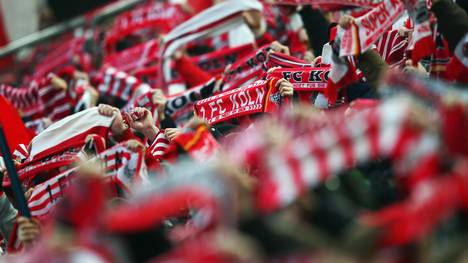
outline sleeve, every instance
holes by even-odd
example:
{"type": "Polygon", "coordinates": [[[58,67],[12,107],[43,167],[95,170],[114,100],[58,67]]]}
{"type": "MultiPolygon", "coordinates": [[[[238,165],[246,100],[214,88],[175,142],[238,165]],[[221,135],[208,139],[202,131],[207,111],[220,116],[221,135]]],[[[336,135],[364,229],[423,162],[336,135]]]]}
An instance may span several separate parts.
{"type": "Polygon", "coordinates": [[[384,73],[388,70],[388,66],[381,56],[380,56],[378,52],[372,49],[371,49],[359,55],[357,59],[357,66],[362,72],[366,78],[368,83],[373,90],[377,90],[380,80],[384,73]]]}
{"type": "Polygon", "coordinates": [[[433,12],[437,19],[438,28],[448,42],[451,53],[452,51],[453,53],[457,45],[462,39],[468,31],[468,16],[466,12],[460,7],[456,4],[450,0],[439,0],[432,5],[431,11],[433,12]]]}
{"type": "Polygon", "coordinates": [[[5,239],[6,243],[8,244],[8,240],[14,227],[16,219],[17,213],[17,212],[9,201],[5,194],[1,194],[3,195],[0,198],[0,215],[1,221],[0,228],[0,232],[5,239]]]}
{"type": "Polygon", "coordinates": [[[175,67],[176,69],[186,82],[189,87],[191,87],[199,85],[204,83],[210,80],[212,77],[210,74],[202,70],[191,61],[189,57],[185,56],[182,56],[181,58],[176,61],[175,67]]]}

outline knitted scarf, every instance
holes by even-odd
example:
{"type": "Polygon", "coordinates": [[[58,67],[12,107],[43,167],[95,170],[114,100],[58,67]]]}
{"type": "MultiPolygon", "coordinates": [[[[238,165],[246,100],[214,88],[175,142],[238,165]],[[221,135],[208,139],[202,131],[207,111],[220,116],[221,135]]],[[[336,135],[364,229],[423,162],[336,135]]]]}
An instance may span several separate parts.
{"type": "Polygon", "coordinates": [[[394,29],[388,31],[376,42],[377,50],[381,56],[386,62],[390,67],[401,67],[405,66],[406,57],[405,53],[408,46],[408,42],[406,38],[401,36],[398,32],[398,29],[394,29]]]}
{"type": "Polygon", "coordinates": [[[306,67],[302,68],[288,68],[284,69],[282,68],[274,69],[272,72],[268,73],[267,78],[272,77],[279,78],[283,78],[289,81],[293,86],[295,91],[317,91],[324,92],[327,86],[328,80],[328,76],[330,72],[330,68],[315,68],[306,67]]]}
{"type": "Polygon", "coordinates": [[[250,81],[259,79],[263,73],[264,73],[268,70],[264,64],[267,60],[268,52],[271,48],[270,49],[270,45],[266,45],[251,53],[242,59],[238,61],[230,66],[222,77],[223,81],[223,85],[222,90],[225,91],[237,88],[246,83],[250,81]]]}
{"type": "Polygon", "coordinates": [[[108,130],[112,123],[114,117],[108,117],[100,115],[96,107],[94,107],[69,116],[59,121],[54,123],[45,130],[32,139],[30,146],[30,153],[27,161],[35,161],[59,152],[71,147],[81,146],[88,134],[97,134],[106,137],[108,130]]]}
{"type": "Polygon", "coordinates": [[[226,67],[227,66],[236,62],[248,55],[252,52],[254,48],[252,44],[246,44],[241,46],[232,48],[226,48],[222,49],[209,53],[198,56],[192,57],[191,59],[199,68],[213,76],[223,73],[226,67]]]}
{"type": "Polygon", "coordinates": [[[275,112],[281,104],[282,99],[276,86],[278,79],[274,78],[266,80],[260,80],[246,86],[224,92],[220,94],[198,101],[195,105],[195,109],[196,115],[202,118],[210,125],[239,117],[264,112],[275,112]]]}
{"type": "Polygon", "coordinates": [[[211,7],[198,14],[175,28],[164,37],[163,42],[164,44],[161,49],[162,67],[165,82],[169,82],[171,78],[170,71],[170,58],[176,50],[189,42],[194,40],[218,35],[240,26],[244,23],[242,16],[243,11],[250,10],[262,10],[262,5],[255,0],[240,0],[238,1],[226,1],[211,7]]]}
{"type": "Polygon", "coordinates": [[[330,5],[330,4],[342,6],[341,8],[350,7],[348,6],[361,7],[372,7],[375,5],[373,1],[369,0],[275,0],[275,4],[284,5],[311,5],[315,7],[317,7],[324,4],[326,5],[330,5]]]}
{"type": "Polygon", "coordinates": [[[112,96],[120,99],[124,101],[129,103],[133,103],[133,100],[150,90],[149,85],[143,83],[135,77],[111,67],[105,70],[100,79],[98,83],[98,90],[101,96],[112,96]]]}
{"type": "Polygon", "coordinates": [[[155,40],[151,40],[146,42],[124,50],[118,53],[109,54],[105,57],[104,64],[105,65],[113,67],[121,71],[129,72],[133,72],[135,70],[143,68],[156,61],[159,48],[159,43],[155,40]]]}
{"type": "Polygon", "coordinates": [[[117,17],[112,29],[106,37],[105,44],[108,50],[112,50],[116,43],[120,40],[129,35],[144,29],[157,29],[161,33],[166,33],[187,19],[188,15],[184,13],[180,5],[166,3],[154,2],[135,8],[117,17]]]}
{"type": "Polygon", "coordinates": [[[283,53],[275,52],[269,52],[266,64],[268,68],[276,67],[289,68],[311,67],[311,64],[308,62],[297,58],[292,56],[287,55],[283,53]]]}
{"type": "MultiPolygon", "coordinates": [[[[133,185],[144,183],[148,180],[146,168],[144,161],[144,155],[141,150],[135,151],[130,150],[124,142],[102,152],[96,157],[87,162],[94,162],[99,160],[104,167],[105,173],[102,178],[110,183],[118,185],[128,193],[133,185]]],[[[50,211],[63,197],[74,178],[77,174],[79,167],[75,167],[56,176],[34,187],[32,194],[28,202],[32,216],[43,218],[47,217],[50,211]]]]}
{"type": "Polygon", "coordinates": [[[238,145],[233,153],[235,160],[239,160],[253,169],[258,169],[258,176],[257,203],[259,209],[264,212],[270,212],[289,204],[311,187],[315,186],[344,170],[364,162],[380,157],[387,157],[394,160],[397,172],[401,175],[407,175],[423,161],[430,159],[436,154],[439,144],[438,136],[413,127],[407,121],[408,111],[410,107],[410,103],[404,103],[399,99],[393,99],[369,110],[360,111],[346,118],[341,111],[328,113],[326,120],[320,120],[314,124],[307,124],[301,135],[295,135],[291,138],[279,138],[278,146],[273,147],[265,146],[260,126],[246,133],[235,140],[238,145]],[[257,133],[261,135],[253,137],[260,141],[251,144],[244,144],[243,139],[247,142],[251,142],[251,133],[257,133]]]}
{"type": "Polygon", "coordinates": [[[346,56],[357,55],[364,52],[370,48],[386,31],[404,12],[404,6],[402,2],[395,0],[385,0],[371,10],[366,14],[356,19],[354,24],[347,30],[345,30],[342,40],[340,50],[340,56],[346,56]]]}

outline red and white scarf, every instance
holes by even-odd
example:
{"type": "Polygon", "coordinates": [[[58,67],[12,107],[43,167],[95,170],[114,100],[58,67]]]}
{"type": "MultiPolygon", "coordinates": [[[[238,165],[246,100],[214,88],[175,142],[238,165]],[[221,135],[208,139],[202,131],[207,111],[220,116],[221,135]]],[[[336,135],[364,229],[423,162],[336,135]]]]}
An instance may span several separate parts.
{"type": "Polygon", "coordinates": [[[212,78],[211,80],[206,83],[192,88],[186,91],[170,96],[165,106],[165,114],[170,117],[176,123],[177,127],[183,127],[193,116],[193,106],[198,100],[205,99],[215,94],[214,93],[216,84],[216,79],[212,78]]]}
{"type": "Polygon", "coordinates": [[[170,58],[176,50],[193,40],[212,37],[236,28],[244,24],[242,16],[243,11],[252,10],[262,10],[262,4],[254,0],[239,0],[237,1],[226,1],[211,7],[198,14],[175,28],[164,37],[163,42],[164,44],[161,50],[162,68],[165,82],[171,81],[170,58]]]}
{"type": "Polygon", "coordinates": [[[69,94],[74,87],[68,87],[71,89],[66,91],[53,87],[51,83],[51,74],[47,79],[43,79],[39,84],[38,93],[43,113],[53,121],[57,121],[66,117],[73,113],[74,105],[74,101],[69,94]]]}
{"type": "Polygon", "coordinates": [[[126,102],[129,102],[150,90],[151,89],[148,84],[143,83],[135,77],[111,67],[105,70],[100,83],[98,87],[98,90],[101,96],[111,96],[116,97],[126,102]]]}
{"type": "Polygon", "coordinates": [[[405,66],[405,62],[406,58],[405,53],[408,46],[408,42],[406,38],[402,36],[398,33],[398,29],[395,29],[388,31],[376,42],[377,50],[381,56],[386,62],[390,67],[401,67],[405,66]]]}
{"type": "MultiPolygon", "coordinates": [[[[111,148],[101,153],[96,157],[87,162],[94,162],[98,160],[104,165],[105,173],[103,179],[108,181],[113,184],[119,185],[125,192],[130,192],[134,185],[148,182],[148,177],[144,160],[144,155],[141,150],[133,151],[128,148],[124,142],[111,148]]],[[[63,197],[74,178],[77,174],[79,167],[75,167],[40,184],[35,186],[28,203],[32,216],[44,218],[48,215],[51,210],[63,197]]]]}
{"type": "Polygon", "coordinates": [[[283,53],[277,52],[272,52],[272,51],[268,53],[268,58],[266,64],[268,68],[276,67],[289,68],[297,68],[308,67],[312,67],[311,63],[308,62],[297,58],[292,56],[287,55],[283,53]]]}
{"type": "Polygon", "coordinates": [[[364,15],[356,19],[354,24],[347,30],[345,30],[342,40],[340,50],[340,56],[353,56],[364,52],[370,48],[387,30],[404,12],[404,6],[402,2],[398,0],[385,0],[364,15]]]}
{"type": "Polygon", "coordinates": [[[237,88],[253,80],[259,79],[267,70],[266,66],[264,64],[267,60],[268,55],[268,51],[271,49],[270,45],[266,45],[248,55],[230,66],[223,76],[223,85],[222,90],[225,91],[237,88]]]}
{"type": "Polygon", "coordinates": [[[158,41],[154,40],[150,40],[146,42],[124,50],[124,51],[117,53],[110,54],[105,57],[104,65],[110,66],[115,68],[121,71],[130,72],[147,66],[151,63],[156,62],[159,49],[159,45],[158,41]]]}
{"type": "Polygon", "coordinates": [[[166,151],[169,147],[170,141],[166,138],[164,130],[159,130],[159,131],[155,138],[148,149],[147,148],[147,153],[157,160],[162,160],[164,156],[166,151]]]}
{"type": "Polygon", "coordinates": [[[416,64],[423,58],[429,56],[433,53],[435,48],[435,44],[433,40],[433,34],[431,26],[429,10],[428,9],[426,0],[413,0],[415,1],[408,2],[406,7],[411,18],[414,23],[414,28],[412,36],[409,43],[408,49],[411,50],[411,58],[414,64],[416,64]]]}
{"type": "Polygon", "coordinates": [[[337,36],[331,47],[332,51],[331,58],[331,63],[330,72],[328,76],[328,83],[327,88],[325,91],[325,95],[328,99],[329,104],[335,104],[338,98],[338,94],[340,90],[348,85],[353,83],[357,81],[358,79],[354,65],[347,59],[339,56],[338,47],[339,49],[342,33],[342,28],[338,26],[338,31],[337,36]]]}
{"type": "Polygon", "coordinates": [[[282,5],[311,5],[315,7],[317,7],[323,4],[328,5],[332,4],[335,5],[339,5],[345,7],[353,6],[358,7],[371,7],[375,6],[374,1],[370,0],[275,0],[273,4],[282,5]]]}
{"type": "MultiPolygon", "coordinates": [[[[329,122],[318,121],[317,125],[312,125],[301,135],[295,136],[291,139],[284,139],[282,147],[265,147],[259,142],[254,143],[259,147],[259,152],[249,147],[242,151],[243,142],[241,138],[236,139],[236,143],[240,144],[234,154],[245,157],[244,161],[258,169],[257,205],[262,212],[270,212],[290,204],[309,189],[323,182],[342,171],[364,162],[380,157],[387,157],[396,161],[396,169],[400,175],[408,175],[412,169],[417,168],[421,161],[431,158],[438,152],[439,140],[437,135],[416,129],[407,122],[408,111],[411,105],[398,99],[393,99],[373,109],[361,111],[347,117],[341,112],[333,112],[328,116],[329,122]]],[[[252,134],[246,133],[244,137],[248,137],[252,134]]],[[[250,141],[249,137],[245,138],[246,142],[250,141]]],[[[237,161],[243,157],[236,156],[237,161]]],[[[255,134],[259,130],[253,130],[255,134]]]]}
{"type": "Polygon", "coordinates": [[[295,91],[316,91],[325,92],[327,86],[328,80],[328,76],[330,72],[330,68],[317,68],[305,67],[303,68],[287,68],[285,69],[281,68],[275,69],[267,74],[268,78],[272,77],[281,79],[283,78],[289,81],[293,86],[295,91]]]}
{"type": "Polygon", "coordinates": [[[204,71],[208,72],[210,75],[215,76],[220,74],[224,72],[226,66],[230,65],[236,62],[246,56],[252,52],[254,48],[252,44],[247,44],[232,48],[224,48],[216,51],[191,58],[194,63],[198,65],[198,67],[204,71]]]}
{"type": "Polygon", "coordinates": [[[70,147],[81,146],[84,142],[84,140],[88,134],[97,134],[105,138],[107,137],[107,132],[115,117],[107,117],[99,114],[97,108],[95,107],[74,114],[54,123],[45,130],[32,139],[30,146],[30,153],[27,161],[34,161],[64,150],[70,147]]]}
{"type": "Polygon", "coordinates": [[[264,112],[275,112],[280,105],[282,99],[276,86],[278,79],[273,78],[266,80],[259,80],[247,86],[235,89],[198,101],[195,105],[195,109],[196,115],[202,118],[210,125],[239,117],[264,112]]]}
{"type": "Polygon", "coordinates": [[[65,40],[61,39],[57,40],[58,45],[48,48],[46,56],[41,59],[36,67],[34,72],[33,79],[38,79],[44,77],[51,72],[54,72],[67,65],[70,65],[74,57],[83,53],[83,51],[85,40],[84,36],[80,36],[78,37],[74,37],[65,40]]]}
{"type": "Polygon", "coordinates": [[[152,2],[143,6],[135,8],[117,17],[111,32],[106,37],[106,46],[110,47],[123,38],[128,35],[143,29],[158,29],[159,33],[166,33],[184,21],[189,17],[183,11],[180,5],[172,4],[168,3],[152,2]]]}
{"type": "Polygon", "coordinates": [[[25,87],[15,87],[5,84],[0,84],[0,95],[5,97],[15,108],[19,109],[23,109],[27,108],[32,107],[38,103],[38,85],[34,80],[29,86],[25,87]]]}

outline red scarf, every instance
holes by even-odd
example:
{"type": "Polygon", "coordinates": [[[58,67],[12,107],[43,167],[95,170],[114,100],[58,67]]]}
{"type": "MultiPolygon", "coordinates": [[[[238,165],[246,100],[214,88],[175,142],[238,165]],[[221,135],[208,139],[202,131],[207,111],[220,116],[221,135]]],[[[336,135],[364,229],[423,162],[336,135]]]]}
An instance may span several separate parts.
{"type": "Polygon", "coordinates": [[[269,52],[268,54],[268,58],[266,64],[268,68],[276,67],[289,68],[311,67],[311,64],[309,62],[296,58],[297,57],[287,55],[283,53],[275,52],[269,52]]]}
{"type": "Polygon", "coordinates": [[[266,45],[255,51],[247,56],[240,60],[230,66],[228,71],[223,75],[223,91],[234,89],[239,87],[249,81],[258,79],[265,71],[266,73],[266,68],[263,63],[267,61],[268,52],[270,49],[270,45],[266,45]]]}
{"type": "Polygon", "coordinates": [[[124,50],[124,51],[117,53],[110,54],[105,57],[104,65],[110,66],[122,71],[129,72],[145,67],[152,63],[156,61],[159,48],[159,43],[155,40],[151,40],[146,42],[124,50]]]}
{"type": "Polygon", "coordinates": [[[408,42],[406,38],[401,36],[398,32],[398,29],[394,29],[386,32],[380,39],[376,42],[377,50],[381,56],[386,62],[390,67],[401,67],[405,66],[406,57],[405,53],[408,45],[408,42]]]}
{"type": "Polygon", "coordinates": [[[219,145],[215,139],[210,132],[208,127],[205,125],[200,125],[194,130],[186,131],[174,139],[174,142],[178,145],[193,159],[199,162],[205,162],[211,159],[214,154],[218,151],[219,145]]]}
{"type": "Polygon", "coordinates": [[[116,97],[128,103],[132,98],[136,99],[138,94],[143,94],[150,89],[150,87],[136,78],[122,71],[120,71],[114,68],[107,68],[102,75],[98,81],[98,90],[101,96],[111,96],[116,97]]]}
{"type": "Polygon", "coordinates": [[[323,4],[328,5],[332,4],[335,5],[339,5],[343,8],[351,6],[360,7],[372,7],[374,6],[374,2],[370,0],[275,0],[275,4],[282,5],[311,5],[315,7],[317,7],[323,4]]]}
{"type": "Polygon", "coordinates": [[[273,78],[268,80],[259,80],[247,86],[227,91],[217,95],[198,101],[195,105],[195,114],[203,119],[210,125],[239,117],[264,112],[274,112],[281,104],[281,97],[276,86],[278,79],[273,78]]]}
{"type": "Polygon", "coordinates": [[[268,77],[283,78],[289,81],[293,86],[295,91],[317,91],[324,92],[327,86],[328,80],[328,76],[330,72],[330,68],[309,68],[305,67],[303,68],[292,68],[282,69],[284,68],[275,69],[267,75],[268,77]]]}
{"type": "Polygon", "coordinates": [[[158,29],[160,33],[166,33],[179,24],[185,21],[188,17],[182,10],[181,6],[167,3],[161,3],[157,2],[155,3],[151,3],[131,10],[117,17],[111,32],[106,38],[105,43],[109,50],[113,50],[113,46],[120,40],[128,35],[129,35],[143,29],[158,29]]]}
{"type": "Polygon", "coordinates": [[[253,44],[246,44],[241,46],[233,48],[224,48],[217,51],[190,58],[194,63],[198,65],[199,68],[213,76],[223,73],[226,67],[227,66],[234,63],[249,54],[253,51],[253,44]]]}
{"type": "Polygon", "coordinates": [[[404,7],[403,3],[397,0],[385,0],[371,10],[366,14],[356,19],[354,24],[347,31],[346,29],[342,39],[340,50],[340,56],[348,56],[357,55],[364,52],[370,48],[386,31],[404,12],[404,7]]]}

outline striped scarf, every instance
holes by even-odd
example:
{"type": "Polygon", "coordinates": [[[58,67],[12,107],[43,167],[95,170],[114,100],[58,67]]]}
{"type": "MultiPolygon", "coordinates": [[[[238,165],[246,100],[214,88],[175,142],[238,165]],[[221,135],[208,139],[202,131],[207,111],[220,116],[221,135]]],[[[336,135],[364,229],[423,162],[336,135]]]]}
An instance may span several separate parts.
{"type": "MultiPolygon", "coordinates": [[[[142,151],[133,151],[128,148],[125,143],[122,143],[102,152],[96,157],[89,160],[88,162],[94,162],[99,161],[98,164],[104,165],[104,170],[103,179],[113,184],[117,185],[129,193],[134,185],[147,183],[148,179],[144,159],[144,155],[142,151]]],[[[43,218],[47,217],[51,210],[66,193],[66,189],[73,183],[73,179],[79,174],[79,167],[75,167],[56,176],[40,184],[35,186],[31,196],[28,202],[32,216],[43,218]]]]}
{"type": "Polygon", "coordinates": [[[244,24],[242,16],[243,11],[250,10],[262,10],[262,5],[255,0],[240,0],[238,1],[226,1],[211,7],[198,14],[175,28],[164,37],[163,42],[164,44],[161,49],[162,64],[161,64],[165,82],[171,81],[170,58],[176,50],[193,40],[212,37],[238,27],[244,24]]]}
{"type": "Polygon", "coordinates": [[[403,13],[404,11],[404,6],[402,2],[395,0],[385,0],[364,15],[356,19],[354,24],[347,30],[345,30],[340,47],[340,56],[353,56],[364,52],[370,48],[403,13]]]}

